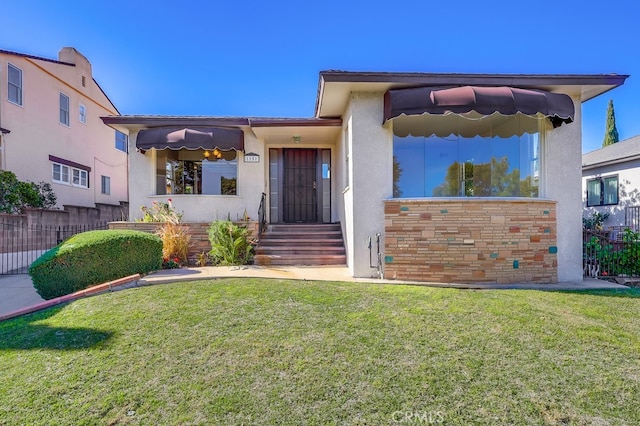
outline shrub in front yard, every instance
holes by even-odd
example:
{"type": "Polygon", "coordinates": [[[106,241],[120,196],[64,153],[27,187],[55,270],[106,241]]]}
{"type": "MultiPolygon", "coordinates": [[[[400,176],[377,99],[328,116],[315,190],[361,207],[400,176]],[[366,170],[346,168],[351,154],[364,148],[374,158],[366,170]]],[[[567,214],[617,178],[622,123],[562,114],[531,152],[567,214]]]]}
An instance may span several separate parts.
{"type": "MultiPolygon", "coordinates": [[[[191,243],[191,238],[188,227],[175,223],[167,222],[158,229],[156,233],[162,240],[163,248],[163,252],[162,254],[164,259],[170,259],[179,265],[182,264],[186,264],[188,260],[188,254],[191,243]]],[[[172,268],[166,268],[163,263],[163,268],[168,269],[172,268]]]]}
{"type": "Polygon", "coordinates": [[[247,264],[252,260],[253,254],[253,248],[250,243],[249,238],[249,231],[244,227],[237,226],[231,221],[218,220],[211,223],[208,232],[212,250],[208,253],[214,264],[223,265],[236,265],[247,264]]]}
{"type": "Polygon", "coordinates": [[[138,273],[145,273],[162,268],[162,242],[158,236],[144,232],[127,230],[99,230],[81,233],[73,236],[45,253],[32,264],[29,270],[35,288],[43,298],[49,299],[72,293],[94,285],[138,273]]]}

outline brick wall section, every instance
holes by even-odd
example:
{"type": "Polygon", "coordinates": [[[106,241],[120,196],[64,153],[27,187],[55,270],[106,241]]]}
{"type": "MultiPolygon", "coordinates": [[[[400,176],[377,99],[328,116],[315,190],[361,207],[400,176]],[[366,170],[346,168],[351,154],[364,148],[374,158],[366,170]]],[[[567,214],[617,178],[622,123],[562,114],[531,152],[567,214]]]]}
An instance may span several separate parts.
{"type": "MultiPolygon", "coordinates": [[[[195,266],[199,254],[203,252],[207,253],[211,250],[211,246],[208,235],[208,229],[211,223],[184,223],[183,226],[189,227],[189,233],[191,236],[191,246],[188,255],[188,263],[195,266]]],[[[124,222],[111,222],[108,229],[126,229],[143,231],[144,232],[155,233],[162,223],[125,222],[124,222]]],[[[257,228],[258,222],[236,222],[237,225],[246,226],[249,230],[250,239],[257,234],[257,228]]]]}
{"type": "Polygon", "coordinates": [[[58,244],[62,239],[67,238],[75,233],[106,226],[108,221],[125,219],[128,208],[127,202],[119,205],[96,204],[95,207],[75,206],[64,205],[64,210],[50,210],[27,208],[20,214],[10,214],[0,213],[0,253],[14,253],[38,250],[48,249],[58,244]]]}
{"type": "Polygon", "coordinates": [[[557,283],[557,249],[556,202],[536,199],[483,199],[463,198],[451,199],[385,200],[385,278],[392,279],[449,283],[453,282],[538,283],[557,283]]]}

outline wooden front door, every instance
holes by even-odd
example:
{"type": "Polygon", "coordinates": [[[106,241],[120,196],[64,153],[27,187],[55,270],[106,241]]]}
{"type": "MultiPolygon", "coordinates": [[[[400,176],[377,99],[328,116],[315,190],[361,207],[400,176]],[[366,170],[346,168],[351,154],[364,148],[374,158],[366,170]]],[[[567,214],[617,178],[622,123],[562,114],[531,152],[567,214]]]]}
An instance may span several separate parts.
{"type": "Polygon", "coordinates": [[[317,149],[283,149],[283,221],[287,223],[313,223],[318,221],[317,186],[318,188],[317,175],[317,149]]]}

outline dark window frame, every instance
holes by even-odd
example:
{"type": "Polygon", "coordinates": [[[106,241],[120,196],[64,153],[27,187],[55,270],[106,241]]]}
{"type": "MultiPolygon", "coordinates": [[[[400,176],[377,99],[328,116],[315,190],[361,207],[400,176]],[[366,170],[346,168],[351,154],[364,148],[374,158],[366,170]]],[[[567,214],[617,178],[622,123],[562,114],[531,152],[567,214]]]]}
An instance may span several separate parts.
{"type": "Polygon", "coordinates": [[[101,194],[106,195],[111,195],[110,190],[110,178],[109,176],[101,175],[101,194]]]}
{"type": "Polygon", "coordinates": [[[601,176],[587,180],[586,191],[586,203],[587,207],[588,207],[619,205],[619,175],[615,174],[617,175],[601,176]],[[608,192],[606,192],[607,187],[606,183],[614,178],[616,181],[616,185],[615,202],[611,203],[606,202],[608,192]],[[589,191],[590,185],[595,182],[598,182],[600,191],[598,203],[590,203],[589,191]]]}

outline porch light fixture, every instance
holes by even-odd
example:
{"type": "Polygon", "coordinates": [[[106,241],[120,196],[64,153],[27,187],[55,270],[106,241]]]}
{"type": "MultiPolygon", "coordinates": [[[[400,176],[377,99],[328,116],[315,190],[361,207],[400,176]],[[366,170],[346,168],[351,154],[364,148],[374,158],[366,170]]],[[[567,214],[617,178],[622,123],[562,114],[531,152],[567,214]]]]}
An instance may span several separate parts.
{"type": "Polygon", "coordinates": [[[209,158],[213,156],[213,159],[221,159],[222,157],[222,152],[217,148],[213,148],[215,149],[211,152],[210,152],[207,150],[205,150],[204,155],[205,159],[211,159],[209,158]]]}
{"type": "Polygon", "coordinates": [[[295,135],[294,137],[293,135],[293,140],[295,144],[299,144],[301,141],[301,136],[297,135],[295,135]]]}

